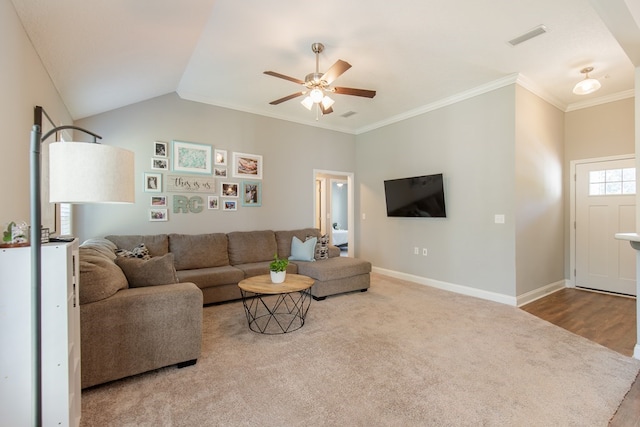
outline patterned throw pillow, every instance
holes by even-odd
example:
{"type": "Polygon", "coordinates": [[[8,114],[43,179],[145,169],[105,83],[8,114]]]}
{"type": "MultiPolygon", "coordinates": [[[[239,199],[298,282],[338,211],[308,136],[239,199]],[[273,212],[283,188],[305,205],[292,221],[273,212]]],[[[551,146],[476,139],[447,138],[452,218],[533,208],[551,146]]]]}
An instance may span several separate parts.
{"type": "Polygon", "coordinates": [[[316,244],[314,256],[316,260],[329,259],[329,250],[328,246],[329,242],[329,237],[325,234],[319,238],[316,244]]]}
{"type": "Polygon", "coordinates": [[[141,243],[131,250],[131,251],[123,249],[118,249],[116,252],[117,257],[128,258],[139,258],[145,260],[149,260],[151,257],[148,249],[144,243],[141,243]]]}

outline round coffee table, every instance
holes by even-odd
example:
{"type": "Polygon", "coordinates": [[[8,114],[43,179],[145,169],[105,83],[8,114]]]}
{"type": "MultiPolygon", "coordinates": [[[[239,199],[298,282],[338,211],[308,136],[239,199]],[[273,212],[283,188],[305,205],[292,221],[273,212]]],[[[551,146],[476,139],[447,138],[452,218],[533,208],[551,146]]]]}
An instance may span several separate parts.
{"type": "Polygon", "coordinates": [[[265,334],[282,334],[294,331],[301,328],[304,324],[306,315],[311,303],[310,289],[314,282],[312,278],[302,275],[287,273],[285,282],[278,284],[273,284],[269,275],[254,276],[243,280],[238,283],[241,292],[243,304],[250,329],[255,332],[265,334]]]}

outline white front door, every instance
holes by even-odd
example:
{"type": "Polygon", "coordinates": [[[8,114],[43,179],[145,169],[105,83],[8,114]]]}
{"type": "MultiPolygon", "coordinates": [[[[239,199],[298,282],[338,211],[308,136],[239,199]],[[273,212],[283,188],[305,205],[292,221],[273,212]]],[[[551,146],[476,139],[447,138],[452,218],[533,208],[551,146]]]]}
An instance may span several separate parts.
{"type": "Polygon", "coordinates": [[[625,159],[576,164],[576,193],[575,274],[575,286],[630,295],[636,295],[636,267],[635,252],[627,241],[616,240],[614,235],[619,232],[635,232],[635,159],[625,159]]]}

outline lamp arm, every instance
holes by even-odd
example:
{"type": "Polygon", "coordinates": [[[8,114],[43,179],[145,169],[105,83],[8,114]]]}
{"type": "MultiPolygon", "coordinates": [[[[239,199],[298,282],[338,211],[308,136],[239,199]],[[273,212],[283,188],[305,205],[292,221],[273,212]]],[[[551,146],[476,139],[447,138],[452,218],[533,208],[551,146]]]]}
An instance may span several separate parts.
{"type": "Polygon", "coordinates": [[[56,127],[46,133],[40,138],[40,142],[44,142],[47,138],[59,131],[66,129],[71,129],[80,131],[90,135],[94,137],[94,143],[97,143],[97,139],[102,139],[102,137],[92,132],[82,128],[76,126],[70,125],[65,125],[56,127]]]}

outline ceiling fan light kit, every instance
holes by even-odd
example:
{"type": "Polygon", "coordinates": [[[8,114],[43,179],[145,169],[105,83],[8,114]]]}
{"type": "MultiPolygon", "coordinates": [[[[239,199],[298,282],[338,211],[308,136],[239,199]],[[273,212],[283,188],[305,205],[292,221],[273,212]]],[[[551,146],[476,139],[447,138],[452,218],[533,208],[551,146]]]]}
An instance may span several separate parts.
{"type": "Polygon", "coordinates": [[[319,55],[324,49],[323,43],[313,43],[311,47],[316,56],[316,65],[315,72],[307,74],[304,81],[272,71],[266,71],[263,73],[271,76],[284,79],[304,86],[306,90],[301,91],[270,102],[271,105],[277,105],[288,100],[301,96],[307,95],[300,103],[310,111],[315,104],[317,111],[324,115],[333,112],[332,106],[334,105],[335,101],[324,93],[333,93],[371,98],[375,97],[377,91],[342,87],[332,87],[331,83],[351,67],[351,65],[345,61],[339,60],[331,66],[329,70],[323,74],[319,72],[319,55]]]}
{"type": "Polygon", "coordinates": [[[585,67],[580,72],[586,75],[584,79],[577,83],[573,89],[573,93],[577,95],[585,95],[590,94],[596,91],[601,88],[601,83],[596,79],[590,78],[588,73],[593,72],[593,67],[585,67]]]}

